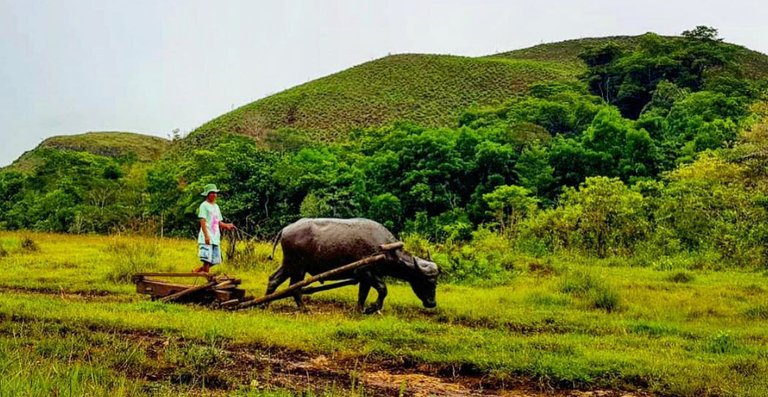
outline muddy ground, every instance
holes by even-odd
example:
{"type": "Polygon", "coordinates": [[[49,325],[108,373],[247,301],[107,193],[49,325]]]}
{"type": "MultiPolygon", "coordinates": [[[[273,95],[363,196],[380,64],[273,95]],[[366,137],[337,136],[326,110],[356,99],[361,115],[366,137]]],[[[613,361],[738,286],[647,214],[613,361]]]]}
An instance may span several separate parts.
{"type": "MultiPolygon", "coordinates": [[[[461,366],[438,366],[423,364],[397,363],[367,358],[349,358],[320,354],[314,355],[301,352],[255,345],[232,344],[226,344],[219,349],[220,357],[215,365],[208,369],[205,380],[174,368],[159,368],[156,373],[131,374],[131,376],[150,381],[168,380],[174,383],[196,383],[224,393],[237,389],[282,388],[301,393],[311,391],[320,395],[332,389],[343,395],[350,394],[373,396],[496,396],[517,397],[564,396],[594,397],[623,396],[646,396],[647,394],[602,390],[585,391],[575,390],[557,390],[544,383],[534,383],[523,379],[507,382],[492,380],[461,366]]],[[[135,338],[146,350],[147,356],[159,360],[171,342],[182,345],[196,342],[179,340],[171,341],[168,337],[143,333],[128,333],[126,337],[135,338]]]]}

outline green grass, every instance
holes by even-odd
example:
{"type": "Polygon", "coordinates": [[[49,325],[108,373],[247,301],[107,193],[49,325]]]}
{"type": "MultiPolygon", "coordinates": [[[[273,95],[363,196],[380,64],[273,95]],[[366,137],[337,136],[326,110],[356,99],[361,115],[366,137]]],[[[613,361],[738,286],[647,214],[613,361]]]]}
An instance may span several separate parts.
{"type": "MultiPolygon", "coordinates": [[[[438,286],[438,310],[424,311],[407,285],[392,283],[383,316],[364,316],[354,312],[355,287],[317,294],[310,303],[311,313],[297,313],[292,302],[279,302],[264,311],[223,312],[200,307],[152,302],[134,293],[132,285],[114,281],[109,275],[127,259],[120,246],[134,244],[147,247],[134,255],[146,255],[174,271],[187,271],[196,265],[194,241],[114,237],[29,234],[40,250],[32,252],[21,249],[22,234],[0,232],[0,245],[9,252],[0,262],[5,271],[0,274],[0,317],[12,323],[32,322],[90,329],[155,332],[197,342],[205,346],[210,340],[327,355],[337,362],[356,360],[428,365],[433,368],[462,368],[496,384],[521,380],[563,388],[598,388],[641,389],[667,395],[765,395],[768,391],[768,379],[758,375],[767,371],[768,343],[765,309],[768,304],[767,277],[759,273],[728,271],[688,271],[696,277],[684,283],[669,281],[669,272],[647,267],[622,267],[606,261],[572,260],[561,257],[550,258],[563,272],[525,271],[508,284],[483,288],[445,284],[438,286]],[[34,290],[58,293],[39,294],[34,290]]],[[[256,244],[257,260],[223,265],[219,271],[237,275],[254,294],[260,295],[277,263],[263,260],[268,244],[256,244]]],[[[186,353],[185,360],[206,360],[206,349],[186,353]]],[[[78,349],[59,346],[57,356],[78,349]]]]}
{"type": "Polygon", "coordinates": [[[137,161],[147,162],[157,160],[170,147],[170,141],[159,137],[127,132],[90,132],[81,134],[50,137],[46,139],[36,148],[26,152],[10,165],[8,169],[30,172],[43,162],[40,153],[40,149],[50,149],[67,150],[87,152],[96,155],[108,157],[119,157],[134,156],[137,161]]]}
{"type": "MultiPolygon", "coordinates": [[[[41,321],[6,321],[0,321],[0,396],[136,396],[223,395],[258,396],[294,396],[290,390],[263,385],[255,379],[245,385],[235,385],[243,378],[242,374],[228,372],[216,367],[230,359],[215,342],[189,343],[178,338],[160,336],[147,340],[129,337],[117,330],[95,329],[76,324],[53,323],[41,321]],[[165,378],[148,383],[143,377],[159,378],[161,374],[165,378]]],[[[356,395],[340,389],[338,395],[356,395]]]]}

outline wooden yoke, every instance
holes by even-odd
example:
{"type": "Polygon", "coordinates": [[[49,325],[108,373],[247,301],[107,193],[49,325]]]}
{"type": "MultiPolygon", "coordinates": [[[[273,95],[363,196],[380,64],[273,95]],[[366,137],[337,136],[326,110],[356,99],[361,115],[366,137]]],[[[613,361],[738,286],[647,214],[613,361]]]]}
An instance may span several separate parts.
{"type": "MultiPolygon", "coordinates": [[[[335,275],[356,269],[376,263],[386,258],[386,253],[379,253],[354,262],[319,274],[291,285],[284,289],[251,301],[241,303],[232,309],[242,309],[266,303],[292,295],[295,291],[315,282],[321,281],[335,275]]],[[[399,242],[380,245],[379,251],[389,251],[399,249],[403,247],[405,243],[399,242]]]]}

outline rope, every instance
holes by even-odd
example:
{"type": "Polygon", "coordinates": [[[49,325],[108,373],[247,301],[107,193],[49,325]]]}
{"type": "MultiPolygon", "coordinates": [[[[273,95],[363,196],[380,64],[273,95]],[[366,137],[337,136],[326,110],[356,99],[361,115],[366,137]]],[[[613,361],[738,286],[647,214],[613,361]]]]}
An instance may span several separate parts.
{"type": "Polygon", "coordinates": [[[257,240],[257,236],[253,235],[250,234],[239,228],[235,228],[234,230],[237,235],[238,233],[238,240],[246,240],[242,238],[244,236],[249,238],[252,240],[257,240]]]}

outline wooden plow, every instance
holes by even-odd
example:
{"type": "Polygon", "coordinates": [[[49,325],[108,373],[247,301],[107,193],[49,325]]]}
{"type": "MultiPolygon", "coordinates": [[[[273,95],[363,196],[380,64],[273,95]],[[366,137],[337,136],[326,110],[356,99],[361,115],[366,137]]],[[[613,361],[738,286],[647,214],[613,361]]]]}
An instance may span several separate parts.
{"type": "Polygon", "coordinates": [[[223,303],[232,301],[243,302],[253,299],[253,296],[246,296],[246,291],[239,287],[241,280],[224,275],[214,275],[206,273],[140,273],[133,275],[132,280],[136,285],[137,292],[150,295],[153,300],[158,300],[162,302],[173,302],[207,304],[219,308],[223,303]],[[204,283],[193,285],[167,282],[168,278],[204,278],[204,283]]]}
{"type": "Polygon", "coordinates": [[[245,294],[245,290],[238,288],[242,280],[223,275],[214,275],[206,273],[136,273],[132,278],[137,288],[137,292],[150,295],[153,300],[159,300],[163,302],[175,302],[208,304],[217,308],[225,308],[235,310],[261,305],[277,300],[292,297],[300,290],[301,294],[306,295],[350,285],[354,285],[359,282],[352,278],[325,285],[312,287],[308,285],[318,282],[322,282],[334,276],[372,265],[386,258],[386,252],[402,248],[404,244],[399,242],[380,245],[379,252],[354,262],[316,275],[301,281],[268,295],[258,298],[245,294]],[[205,283],[194,285],[171,283],[161,278],[205,278],[205,283]]]}

